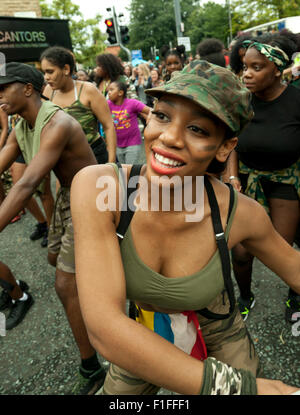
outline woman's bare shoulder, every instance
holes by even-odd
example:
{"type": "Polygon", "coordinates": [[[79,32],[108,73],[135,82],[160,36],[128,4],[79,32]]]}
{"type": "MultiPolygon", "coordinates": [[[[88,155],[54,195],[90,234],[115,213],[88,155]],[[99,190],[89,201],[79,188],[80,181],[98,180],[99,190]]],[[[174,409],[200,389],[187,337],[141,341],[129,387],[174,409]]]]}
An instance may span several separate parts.
{"type": "MultiPolygon", "coordinates": [[[[235,190],[237,201],[236,208],[230,234],[232,239],[239,241],[253,236],[253,234],[257,234],[264,233],[266,229],[270,226],[270,219],[264,207],[255,200],[235,190]]],[[[213,185],[218,202],[218,203],[222,217],[227,217],[229,201],[229,190],[227,185],[215,178],[211,178],[210,180],[213,185]]]]}
{"type": "Polygon", "coordinates": [[[99,90],[93,83],[85,81],[77,81],[78,85],[78,89],[82,88],[82,93],[85,94],[101,94],[99,90]]]}
{"type": "Polygon", "coordinates": [[[112,164],[106,163],[108,164],[100,164],[88,166],[80,170],[75,176],[73,180],[73,183],[79,183],[83,185],[87,185],[96,181],[98,178],[107,176],[112,177],[116,177],[116,172],[112,164]]]}
{"type": "Polygon", "coordinates": [[[255,200],[243,194],[238,193],[238,200],[237,207],[234,220],[236,226],[243,234],[245,238],[250,237],[254,235],[259,236],[257,235],[263,234],[269,229],[271,222],[269,217],[264,207],[259,203],[255,200]]]}
{"type": "Polygon", "coordinates": [[[238,201],[237,212],[244,217],[244,216],[248,216],[250,214],[266,214],[266,212],[262,205],[258,202],[252,198],[239,192],[237,192],[238,201]]]}
{"type": "Polygon", "coordinates": [[[86,167],[80,170],[75,176],[72,182],[71,189],[71,199],[72,215],[78,213],[83,212],[90,215],[99,217],[99,212],[110,212],[110,218],[114,217],[117,211],[117,204],[119,199],[117,181],[117,176],[112,165],[106,164],[104,165],[95,165],[86,167]]]}
{"type": "MultiPolygon", "coordinates": [[[[250,213],[254,213],[265,212],[264,208],[255,200],[235,190],[236,195],[237,199],[237,213],[243,217],[247,217],[250,213]]],[[[213,185],[217,198],[221,200],[229,198],[229,189],[227,185],[216,178],[210,176],[210,180],[213,185]]]]}
{"type": "Polygon", "coordinates": [[[106,107],[107,105],[107,110],[110,114],[108,107],[107,102],[104,96],[96,86],[90,82],[81,81],[77,81],[82,83],[83,84],[81,96],[81,100],[84,104],[93,108],[94,113],[100,111],[98,110],[103,111],[105,105],[106,107]]]}

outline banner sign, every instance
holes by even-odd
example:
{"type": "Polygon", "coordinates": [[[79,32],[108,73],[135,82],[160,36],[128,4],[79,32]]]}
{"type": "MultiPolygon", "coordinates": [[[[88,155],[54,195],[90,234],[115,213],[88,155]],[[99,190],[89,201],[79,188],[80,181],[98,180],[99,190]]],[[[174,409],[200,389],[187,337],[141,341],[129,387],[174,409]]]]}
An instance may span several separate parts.
{"type": "Polygon", "coordinates": [[[185,47],[185,51],[189,52],[190,50],[191,52],[191,48],[190,37],[177,37],[177,44],[180,45],[184,45],[185,47]]]}
{"type": "Polygon", "coordinates": [[[131,52],[132,60],[137,59],[142,59],[142,50],[132,50],[131,52]]]}
{"type": "Polygon", "coordinates": [[[62,46],[72,50],[72,46],[68,24],[68,20],[63,20],[44,18],[29,18],[0,16],[0,53],[4,54],[6,62],[16,61],[21,62],[31,62],[38,61],[41,54],[45,49],[51,46],[62,46]]]}

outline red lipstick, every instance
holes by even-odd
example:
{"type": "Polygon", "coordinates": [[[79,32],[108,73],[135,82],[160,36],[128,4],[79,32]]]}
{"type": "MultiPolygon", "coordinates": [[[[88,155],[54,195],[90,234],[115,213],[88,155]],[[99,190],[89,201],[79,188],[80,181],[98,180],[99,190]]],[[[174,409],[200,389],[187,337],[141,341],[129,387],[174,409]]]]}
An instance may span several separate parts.
{"type": "MultiPolygon", "coordinates": [[[[177,173],[185,165],[169,167],[166,165],[165,165],[156,159],[155,156],[154,152],[152,152],[151,159],[151,166],[152,170],[160,175],[173,175],[177,173]]],[[[160,153],[156,153],[159,154],[164,157],[164,155],[160,153]]],[[[171,159],[171,157],[167,157],[169,158],[171,159]]],[[[179,161],[181,160],[177,160],[175,161],[179,161]]],[[[172,159],[175,160],[173,157],[172,159]]]]}

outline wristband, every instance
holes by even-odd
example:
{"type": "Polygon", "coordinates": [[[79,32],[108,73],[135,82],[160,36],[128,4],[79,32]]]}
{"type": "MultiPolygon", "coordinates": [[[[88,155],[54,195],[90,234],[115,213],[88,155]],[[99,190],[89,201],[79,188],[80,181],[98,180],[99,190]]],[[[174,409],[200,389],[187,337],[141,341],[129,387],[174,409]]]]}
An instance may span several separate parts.
{"type": "Polygon", "coordinates": [[[256,395],[257,393],[256,378],[250,371],[242,369],[237,370],[226,364],[216,360],[215,358],[207,358],[204,362],[203,383],[200,391],[200,395],[256,395]]]}
{"type": "Polygon", "coordinates": [[[234,177],[233,175],[229,177],[229,181],[232,180],[238,180],[240,182],[241,181],[239,177],[235,176],[234,177]]]}

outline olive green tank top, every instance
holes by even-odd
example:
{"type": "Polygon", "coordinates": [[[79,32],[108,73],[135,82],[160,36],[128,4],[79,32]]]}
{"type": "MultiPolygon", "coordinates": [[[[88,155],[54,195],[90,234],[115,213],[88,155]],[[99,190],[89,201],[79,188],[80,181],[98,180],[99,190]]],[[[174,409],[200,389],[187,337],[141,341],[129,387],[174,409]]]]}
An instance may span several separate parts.
{"type": "MultiPolygon", "coordinates": [[[[188,310],[199,310],[205,308],[225,289],[220,255],[218,248],[205,267],[193,274],[188,276],[173,278],[168,278],[151,269],[141,260],[136,251],[134,246],[130,224],[120,246],[123,265],[125,273],[127,298],[133,301],[149,304],[163,308],[181,311],[188,310]]],[[[233,207],[226,226],[225,237],[227,242],[237,205],[237,193],[235,190],[233,207]]],[[[116,165],[113,165],[122,182],[121,176],[116,165]]],[[[199,245],[199,255],[201,255],[201,248],[199,245]]]]}
{"type": "MultiPolygon", "coordinates": [[[[42,131],[44,127],[50,120],[55,114],[59,110],[61,110],[61,108],[49,101],[42,102],[42,104],[37,115],[34,128],[30,128],[29,124],[25,119],[21,118],[14,128],[16,136],[17,141],[25,161],[27,165],[28,165],[38,152],[40,147],[40,139],[42,131]]],[[[37,190],[43,193],[45,181],[42,181],[37,190]]]]}
{"type": "MultiPolygon", "coordinates": [[[[77,92],[76,82],[74,80],[74,87],[75,101],[69,106],[61,108],[67,113],[77,120],[80,124],[83,130],[90,145],[96,141],[100,136],[98,129],[98,121],[92,110],[88,107],[82,104],[80,100],[80,97],[82,90],[84,84],[81,85],[78,95],[77,92]]],[[[52,102],[53,96],[54,98],[55,91],[53,91],[50,99],[52,102]]]]}

